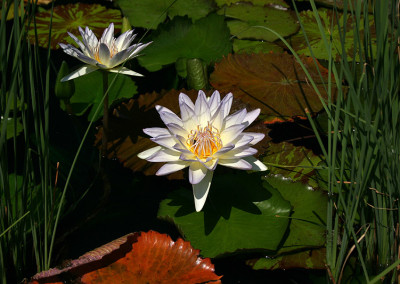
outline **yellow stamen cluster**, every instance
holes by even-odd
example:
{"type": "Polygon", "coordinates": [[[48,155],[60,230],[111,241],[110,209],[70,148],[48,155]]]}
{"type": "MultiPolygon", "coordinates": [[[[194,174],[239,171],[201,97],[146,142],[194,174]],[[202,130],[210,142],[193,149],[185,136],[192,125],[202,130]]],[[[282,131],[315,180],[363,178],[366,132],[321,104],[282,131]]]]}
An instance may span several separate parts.
{"type": "Polygon", "coordinates": [[[219,130],[213,126],[208,121],[208,125],[204,127],[197,126],[196,130],[191,130],[186,141],[187,144],[192,153],[196,155],[198,158],[205,159],[211,156],[216,152],[222,148],[222,142],[220,136],[219,130]]]}

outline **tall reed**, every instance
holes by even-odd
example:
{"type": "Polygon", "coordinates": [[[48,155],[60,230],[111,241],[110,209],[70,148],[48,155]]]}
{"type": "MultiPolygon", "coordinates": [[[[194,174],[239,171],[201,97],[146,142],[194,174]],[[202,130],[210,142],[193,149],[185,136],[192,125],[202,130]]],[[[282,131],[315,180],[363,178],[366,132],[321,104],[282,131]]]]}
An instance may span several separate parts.
{"type": "Polygon", "coordinates": [[[33,16],[36,4],[13,1],[2,1],[2,11],[0,29],[0,66],[1,82],[0,111],[1,117],[0,158],[0,283],[13,283],[28,275],[26,269],[36,263],[37,270],[48,269],[49,247],[49,238],[53,230],[54,224],[52,212],[58,205],[59,199],[54,191],[54,176],[55,170],[50,162],[49,149],[50,47],[44,57],[36,45],[31,45],[26,38],[29,27],[35,24],[33,16]],[[12,5],[14,9],[14,17],[12,21],[6,22],[6,16],[12,5]]]}
{"type": "Polygon", "coordinates": [[[356,275],[368,283],[382,282],[391,283],[398,281],[399,247],[399,226],[400,160],[400,130],[399,65],[400,55],[398,43],[400,39],[398,1],[369,1],[365,0],[343,1],[343,11],[333,8],[335,14],[343,12],[343,21],[337,15],[328,28],[321,23],[315,3],[311,0],[311,4],[326,51],[329,56],[328,67],[332,79],[325,83],[329,94],[329,100],[323,101],[328,117],[328,132],[324,135],[310,116],[309,118],[320,142],[326,134],[327,144],[319,143],[324,152],[328,179],[328,187],[327,254],[326,259],[329,278],[332,283],[345,283],[356,275]],[[340,46],[334,46],[329,31],[340,30],[340,46]],[[350,31],[346,30],[348,20],[353,23],[354,39],[347,36],[350,31]],[[334,48],[340,52],[340,59],[337,63],[331,54],[334,48]],[[331,91],[335,85],[337,89],[337,97],[333,98],[331,91]],[[352,62],[347,61],[347,52],[354,54],[352,62]],[[352,45],[352,50],[345,50],[349,40],[352,45]],[[348,271],[352,271],[349,278],[345,278],[348,271]]]}

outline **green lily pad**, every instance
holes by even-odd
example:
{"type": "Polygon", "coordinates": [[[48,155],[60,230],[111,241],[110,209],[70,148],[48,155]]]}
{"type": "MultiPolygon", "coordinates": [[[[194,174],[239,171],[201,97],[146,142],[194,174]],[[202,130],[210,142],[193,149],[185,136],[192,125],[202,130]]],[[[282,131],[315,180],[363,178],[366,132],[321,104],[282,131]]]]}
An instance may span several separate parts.
{"type": "Polygon", "coordinates": [[[150,71],[156,71],[161,69],[163,65],[175,63],[178,58],[195,58],[202,59],[207,64],[220,58],[230,52],[232,48],[229,31],[224,21],[224,17],[214,14],[212,14],[199,20],[192,24],[191,19],[180,17],[176,17],[170,22],[164,26],[160,27],[152,36],[153,43],[146,48],[145,52],[146,56],[138,57],[139,63],[150,71]]]}
{"type": "MultiPolygon", "coordinates": [[[[289,8],[289,6],[285,1],[281,0],[247,0],[245,1],[254,4],[252,5],[267,6],[276,6],[285,8],[289,8]]],[[[237,3],[242,1],[236,0],[215,0],[215,1],[219,7],[226,5],[236,4],[237,3]]]]}
{"type": "Polygon", "coordinates": [[[317,249],[302,251],[298,253],[291,254],[270,258],[262,258],[254,260],[248,261],[246,263],[256,270],[263,269],[267,270],[284,269],[302,268],[311,269],[326,269],[326,251],[325,247],[320,249],[317,249]]]}
{"type": "MultiPolygon", "coordinates": [[[[338,32],[337,21],[342,25],[343,23],[343,14],[339,13],[339,19],[337,20],[334,12],[331,10],[319,8],[318,13],[325,31],[325,35],[327,39],[332,38],[332,56],[334,60],[339,61],[341,56],[342,50],[340,35],[343,31],[338,32]],[[334,22],[333,28],[331,28],[331,23],[334,22]]],[[[304,11],[300,13],[300,19],[303,25],[314,55],[316,58],[328,60],[329,56],[319,30],[318,25],[315,19],[313,11],[304,11]]],[[[346,26],[346,35],[345,48],[347,55],[346,60],[351,61],[354,55],[353,52],[354,35],[354,24],[350,15],[348,16],[346,26]]],[[[299,33],[290,38],[290,42],[292,46],[298,54],[309,56],[312,56],[304,37],[304,34],[301,30],[299,33]]],[[[363,40],[364,20],[362,17],[359,30],[361,43],[363,40]]],[[[369,24],[373,36],[374,34],[374,25],[373,16],[369,16],[369,24]]],[[[375,40],[374,35],[371,39],[372,43],[372,53],[375,54],[376,50],[375,40]]],[[[356,61],[360,61],[358,57],[356,61]]]]}
{"type": "Polygon", "coordinates": [[[220,9],[218,13],[232,19],[227,22],[228,26],[232,35],[240,39],[258,39],[272,42],[278,39],[276,35],[261,27],[267,27],[275,31],[284,37],[288,36],[297,32],[299,28],[298,22],[292,11],[279,9],[267,6],[258,6],[245,2],[241,2],[234,5],[220,9]]]}
{"type": "Polygon", "coordinates": [[[197,20],[207,15],[214,10],[215,3],[211,0],[189,0],[181,1],[171,0],[167,1],[163,0],[117,0],[117,3],[132,25],[136,27],[141,27],[149,29],[154,29],[168,17],[171,19],[176,16],[187,16],[193,20],[197,20]]]}
{"type": "Polygon", "coordinates": [[[321,162],[321,158],[313,153],[312,150],[302,147],[297,147],[290,143],[284,142],[279,143],[269,143],[266,154],[263,159],[263,162],[267,164],[273,164],[269,167],[271,174],[279,174],[296,182],[300,182],[308,185],[316,189],[319,185],[316,175],[316,170],[312,167],[316,167],[321,162]],[[277,166],[281,164],[281,167],[277,166]]]}
{"type": "Polygon", "coordinates": [[[265,179],[272,186],[278,189],[282,196],[292,204],[292,213],[290,217],[289,234],[275,255],[268,255],[265,257],[248,261],[247,264],[251,266],[255,269],[266,269],[270,270],[277,269],[301,268],[314,269],[325,269],[325,233],[327,213],[327,193],[320,190],[315,191],[300,183],[294,183],[289,179],[276,175],[270,176],[265,179]]]}
{"type": "MultiPolygon", "coordinates": [[[[70,102],[74,115],[82,115],[91,107],[88,117],[89,122],[93,117],[95,121],[103,115],[103,108],[101,107],[99,113],[94,117],[94,116],[95,112],[103,97],[103,93],[102,76],[101,71],[96,71],[86,75],[74,79],[75,87],[74,95],[71,97],[70,102]]],[[[137,87],[130,77],[118,74],[108,73],[108,79],[110,87],[109,94],[109,106],[116,100],[124,98],[130,98],[137,93],[137,87]],[[118,76],[115,81],[111,86],[114,76],[118,76]]],[[[63,110],[66,110],[66,106],[63,100],[61,100],[60,105],[63,110]]]]}
{"type": "Polygon", "coordinates": [[[168,198],[161,203],[158,214],[160,218],[172,221],[191,244],[196,248],[201,250],[201,254],[206,257],[215,257],[236,252],[240,250],[263,251],[273,251],[278,248],[286,231],[289,221],[290,203],[283,199],[279,192],[266,182],[262,182],[259,173],[248,174],[244,171],[232,174],[219,175],[217,168],[205,206],[201,212],[195,212],[192,190],[188,188],[175,191],[170,194],[168,198]]]}
{"type": "Polygon", "coordinates": [[[307,248],[318,248],[324,246],[325,242],[325,235],[327,212],[327,193],[321,190],[314,190],[303,184],[293,182],[289,179],[277,176],[270,176],[265,179],[270,185],[277,189],[284,199],[289,201],[292,206],[291,220],[289,230],[289,235],[277,253],[277,255],[290,252],[296,251],[307,248]]]}
{"type": "Polygon", "coordinates": [[[274,52],[279,53],[283,52],[283,49],[279,46],[273,43],[261,41],[254,40],[244,40],[234,39],[233,42],[233,51],[236,53],[246,53],[250,54],[257,53],[261,53],[259,52],[265,53],[274,52]]]}
{"type": "MultiPolygon", "coordinates": [[[[237,98],[255,107],[261,108],[262,113],[269,116],[281,117],[306,116],[305,112],[316,113],[322,109],[322,104],[314,89],[309,82],[303,70],[297,61],[293,56],[286,53],[279,54],[273,53],[263,54],[236,54],[230,55],[224,58],[215,66],[215,70],[210,77],[210,83],[216,89],[225,92],[232,92],[237,98]]],[[[328,96],[324,87],[323,82],[328,82],[328,73],[326,69],[319,64],[318,67],[322,76],[322,80],[311,57],[300,57],[303,63],[307,69],[315,83],[322,97],[326,100],[328,96]]],[[[333,98],[335,95],[335,89],[332,90],[333,98]]]]}
{"type": "MultiPolygon", "coordinates": [[[[50,49],[55,49],[59,48],[58,42],[74,44],[74,42],[67,33],[67,31],[77,36],[79,35],[78,27],[84,27],[88,26],[98,38],[102,35],[104,29],[108,27],[111,22],[113,22],[115,27],[115,33],[119,32],[122,24],[122,20],[120,11],[115,9],[108,9],[101,5],[93,4],[75,3],[77,4],[58,5],[54,7],[53,13],[50,49]]],[[[37,13],[35,16],[38,40],[38,45],[45,48],[48,47],[50,20],[51,22],[51,9],[37,13]]],[[[35,32],[34,25],[31,23],[28,35],[30,43],[35,43],[35,32]]]]}

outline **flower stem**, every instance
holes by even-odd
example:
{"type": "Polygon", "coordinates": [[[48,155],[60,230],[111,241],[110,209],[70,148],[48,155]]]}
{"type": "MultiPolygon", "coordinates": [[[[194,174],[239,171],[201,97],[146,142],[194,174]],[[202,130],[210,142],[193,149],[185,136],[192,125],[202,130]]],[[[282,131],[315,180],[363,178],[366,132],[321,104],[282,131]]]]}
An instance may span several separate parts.
{"type": "Polygon", "coordinates": [[[106,157],[107,153],[107,146],[108,138],[107,140],[108,130],[108,109],[109,105],[108,88],[108,73],[106,72],[102,72],[103,76],[103,93],[105,96],[103,104],[103,130],[102,143],[101,154],[103,158],[106,157]]]}

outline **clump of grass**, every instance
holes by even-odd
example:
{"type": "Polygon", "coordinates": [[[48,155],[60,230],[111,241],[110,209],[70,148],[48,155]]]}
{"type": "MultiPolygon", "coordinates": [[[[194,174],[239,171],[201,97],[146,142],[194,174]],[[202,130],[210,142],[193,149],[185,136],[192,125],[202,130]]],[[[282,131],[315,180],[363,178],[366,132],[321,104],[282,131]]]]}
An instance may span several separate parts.
{"type": "MultiPolygon", "coordinates": [[[[399,237],[400,139],[399,61],[400,55],[398,44],[400,38],[399,29],[399,18],[397,1],[343,1],[344,13],[343,22],[332,22],[330,29],[340,30],[341,46],[332,46],[332,42],[321,23],[315,3],[310,0],[329,59],[328,67],[332,80],[325,83],[329,94],[334,83],[339,91],[335,100],[330,99],[323,102],[328,116],[328,132],[323,134],[310,117],[312,125],[325,155],[329,198],[328,205],[327,236],[327,267],[329,278],[333,283],[345,283],[346,271],[353,271],[351,277],[358,274],[368,283],[375,283],[381,280],[392,283],[398,281],[399,247],[399,237]],[[346,61],[348,51],[344,46],[348,40],[346,26],[349,17],[353,21],[354,39],[352,52],[355,56],[352,62],[346,61]],[[341,51],[341,61],[335,62],[331,55],[332,47],[341,51]],[[374,26],[370,28],[367,18],[373,16],[374,26]],[[327,147],[322,142],[322,135],[327,135],[327,147]],[[372,6],[372,15],[368,12],[372,6]],[[376,44],[376,49],[371,47],[376,44]]],[[[337,7],[332,9],[338,14],[337,7]]]]}

